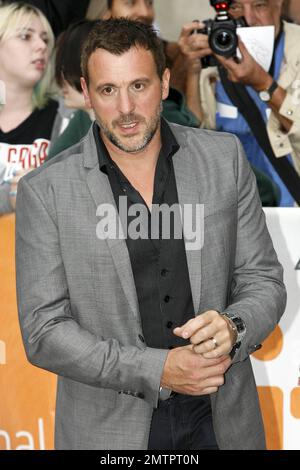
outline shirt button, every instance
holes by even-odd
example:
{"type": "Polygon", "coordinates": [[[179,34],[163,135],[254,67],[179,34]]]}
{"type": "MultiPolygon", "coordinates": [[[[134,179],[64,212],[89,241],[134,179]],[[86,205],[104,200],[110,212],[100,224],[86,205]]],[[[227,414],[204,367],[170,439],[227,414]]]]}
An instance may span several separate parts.
{"type": "Polygon", "coordinates": [[[162,277],[166,277],[168,273],[168,270],[166,269],[162,269],[161,271],[161,275],[162,277]]]}
{"type": "Polygon", "coordinates": [[[169,329],[171,329],[173,325],[173,322],[172,321],[168,321],[166,324],[166,327],[169,329]]]}
{"type": "Polygon", "coordinates": [[[170,301],[170,296],[168,295],[166,295],[164,299],[164,302],[167,303],[170,301]]]}
{"type": "Polygon", "coordinates": [[[287,113],[290,117],[291,116],[293,115],[293,110],[288,110],[287,113]]]}
{"type": "Polygon", "coordinates": [[[142,343],[145,343],[145,340],[143,336],[142,335],[138,335],[138,337],[142,343]]]}

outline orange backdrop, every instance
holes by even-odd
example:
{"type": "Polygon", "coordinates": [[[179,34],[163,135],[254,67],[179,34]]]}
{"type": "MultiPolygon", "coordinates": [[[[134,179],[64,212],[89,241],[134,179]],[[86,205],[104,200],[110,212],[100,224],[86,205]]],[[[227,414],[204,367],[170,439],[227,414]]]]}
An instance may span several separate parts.
{"type": "Polygon", "coordinates": [[[55,400],[56,376],[30,365],[26,358],[21,338],[16,305],[14,248],[14,234],[15,222],[14,215],[0,217],[0,343],[0,388],[1,392],[0,409],[0,449],[53,449],[54,412],[55,400]]]}

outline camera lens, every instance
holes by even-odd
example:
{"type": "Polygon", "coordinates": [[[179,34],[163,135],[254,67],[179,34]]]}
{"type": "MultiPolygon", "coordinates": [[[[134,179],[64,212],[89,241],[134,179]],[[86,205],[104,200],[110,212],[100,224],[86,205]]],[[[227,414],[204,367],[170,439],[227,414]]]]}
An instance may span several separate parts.
{"type": "Polygon", "coordinates": [[[235,55],[238,43],[237,37],[235,31],[229,28],[218,28],[217,30],[213,31],[209,39],[210,47],[216,54],[221,55],[226,57],[230,57],[235,55]]]}
{"type": "Polygon", "coordinates": [[[216,41],[219,46],[222,47],[226,47],[230,45],[232,38],[230,34],[227,33],[229,32],[223,31],[216,37],[216,41]]]}

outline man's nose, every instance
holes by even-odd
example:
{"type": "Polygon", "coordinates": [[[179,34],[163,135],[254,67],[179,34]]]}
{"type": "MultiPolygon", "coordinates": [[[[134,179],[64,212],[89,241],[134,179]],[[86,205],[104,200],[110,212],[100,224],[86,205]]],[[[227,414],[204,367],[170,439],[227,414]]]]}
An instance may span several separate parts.
{"type": "Polygon", "coordinates": [[[124,90],[119,92],[118,108],[119,112],[123,114],[129,114],[134,111],[135,107],[134,99],[133,98],[130,94],[128,90],[124,90]]]}

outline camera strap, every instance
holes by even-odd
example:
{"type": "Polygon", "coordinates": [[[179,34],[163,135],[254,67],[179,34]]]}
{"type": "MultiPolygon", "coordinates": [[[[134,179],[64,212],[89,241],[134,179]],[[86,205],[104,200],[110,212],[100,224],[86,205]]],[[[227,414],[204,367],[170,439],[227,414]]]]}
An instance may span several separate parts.
{"type": "Polygon", "coordinates": [[[300,178],[295,169],[286,156],[278,158],[275,155],[271,145],[265,122],[258,107],[248,92],[245,86],[241,84],[232,82],[227,78],[227,72],[223,67],[219,66],[218,68],[221,81],[224,88],[228,96],[247,122],[257,142],[269,160],[296,202],[300,207],[300,178]]]}

